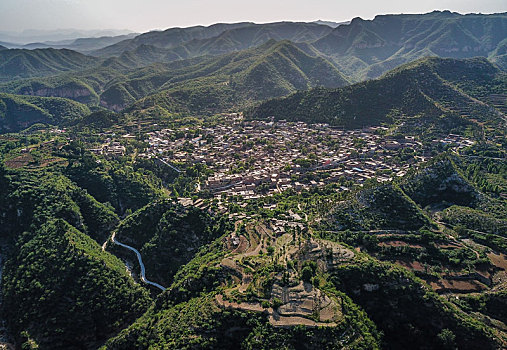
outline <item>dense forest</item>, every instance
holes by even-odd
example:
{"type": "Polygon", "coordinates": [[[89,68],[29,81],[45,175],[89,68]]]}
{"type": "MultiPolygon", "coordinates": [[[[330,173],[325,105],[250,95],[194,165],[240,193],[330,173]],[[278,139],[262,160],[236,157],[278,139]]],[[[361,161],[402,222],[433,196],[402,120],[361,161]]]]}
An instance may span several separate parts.
{"type": "Polygon", "coordinates": [[[505,91],[506,74],[486,60],[478,58],[463,60],[427,58],[404,65],[388,73],[380,78],[336,89],[324,89],[320,88],[298,92],[285,98],[270,100],[250,109],[246,115],[251,118],[263,118],[276,117],[277,119],[298,120],[320,123],[327,123],[348,128],[361,127],[373,124],[385,124],[405,122],[414,124],[414,117],[422,116],[425,124],[429,122],[438,130],[449,130],[471,122],[462,116],[471,114],[483,122],[496,118],[501,121],[501,115],[490,102],[490,107],[477,101],[478,97],[488,103],[487,96],[505,91]],[[462,74],[466,75],[466,81],[462,74]]]}

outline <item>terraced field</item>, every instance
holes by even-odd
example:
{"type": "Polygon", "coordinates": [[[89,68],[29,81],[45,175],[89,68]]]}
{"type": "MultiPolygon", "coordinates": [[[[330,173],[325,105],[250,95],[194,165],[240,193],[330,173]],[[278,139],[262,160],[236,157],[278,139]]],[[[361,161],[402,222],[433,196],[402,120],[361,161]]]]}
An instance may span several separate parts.
{"type": "Polygon", "coordinates": [[[259,222],[246,223],[240,230],[242,222],[238,221],[232,234],[224,240],[224,244],[230,249],[230,253],[220,261],[220,266],[228,270],[232,276],[233,284],[221,293],[216,295],[216,301],[219,306],[224,308],[265,313],[270,323],[276,327],[285,327],[299,325],[314,327],[323,327],[334,326],[342,320],[341,304],[339,299],[327,295],[321,290],[310,283],[302,281],[295,269],[287,274],[273,272],[266,276],[262,276],[255,272],[268,263],[286,264],[291,261],[301,265],[308,261],[315,261],[321,271],[331,271],[337,266],[351,261],[355,257],[355,253],[339,244],[328,241],[315,239],[305,236],[301,232],[285,233],[277,236],[265,223],[259,222]],[[270,290],[261,292],[263,282],[267,279],[273,281],[270,290]],[[251,295],[257,293],[256,301],[251,301],[251,295]]]}

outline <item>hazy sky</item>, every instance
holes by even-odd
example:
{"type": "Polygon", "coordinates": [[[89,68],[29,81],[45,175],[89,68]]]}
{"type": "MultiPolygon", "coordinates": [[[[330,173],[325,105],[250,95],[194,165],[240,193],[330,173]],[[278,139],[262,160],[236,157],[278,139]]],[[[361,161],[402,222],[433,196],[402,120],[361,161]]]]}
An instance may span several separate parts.
{"type": "Polygon", "coordinates": [[[392,13],[418,13],[429,12],[435,9],[456,11],[461,13],[478,12],[486,13],[507,11],[507,0],[362,0],[184,0],[0,0],[0,30],[19,31],[26,29],[49,29],[66,28],[89,29],[129,29],[137,31],[144,31],[179,26],[189,26],[199,24],[207,25],[218,22],[236,22],[241,21],[268,22],[284,20],[301,21],[309,21],[319,19],[338,21],[348,20],[354,17],[371,18],[377,14],[392,13]]]}

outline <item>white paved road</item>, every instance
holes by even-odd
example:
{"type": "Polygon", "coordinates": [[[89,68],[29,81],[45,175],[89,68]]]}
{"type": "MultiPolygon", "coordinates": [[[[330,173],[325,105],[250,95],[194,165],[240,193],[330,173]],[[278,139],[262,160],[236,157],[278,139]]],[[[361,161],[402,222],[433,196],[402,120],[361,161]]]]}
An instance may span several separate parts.
{"type": "Polygon", "coordinates": [[[118,245],[128,249],[135,252],[137,256],[140,265],[141,271],[141,280],[146,283],[155,286],[165,292],[166,288],[157,283],[150,281],[146,279],[144,262],[143,264],[141,255],[138,250],[132,247],[122,243],[116,240],[116,231],[113,233],[111,238],[112,242],[118,245]]]}

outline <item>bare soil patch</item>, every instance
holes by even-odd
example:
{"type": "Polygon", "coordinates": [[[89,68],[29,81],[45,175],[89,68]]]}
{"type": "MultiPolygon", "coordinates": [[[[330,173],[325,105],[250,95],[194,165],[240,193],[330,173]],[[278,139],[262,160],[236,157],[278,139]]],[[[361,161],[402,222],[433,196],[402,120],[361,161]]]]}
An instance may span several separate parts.
{"type": "Polygon", "coordinates": [[[449,292],[466,293],[479,292],[486,289],[486,287],[480,283],[474,280],[458,280],[442,279],[435,282],[430,282],[430,285],[434,291],[442,293],[443,292],[449,292]]]}
{"type": "Polygon", "coordinates": [[[403,260],[399,259],[395,261],[395,263],[404,267],[411,270],[418,271],[424,271],[425,269],[421,263],[417,261],[403,260]]]}
{"type": "Polygon", "coordinates": [[[27,165],[34,160],[32,156],[28,153],[26,153],[12,159],[5,161],[5,164],[8,168],[17,169],[21,168],[27,165]]]}
{"type": "Polygon", "coordinates": [[[413,244],[398,240],[395,240],[391,241],[384,241],[379,243],[379,246],[388,247],[386,246],[397,247],[404,247],[404,246],[418,249],[422,249],[424,247],[422,246],[417,244],[413,244]]]}
{"type": "Polygon", "coordinates": [[[242,253],[246,251],[249,247],[249,242],[246,237],[245,238],[242,234],[239,238],[240,241],[237,247],[233,252],[234,253],[242,253]]]}
{"type": "Polygon", "coordinates": [[[500,253],[491,252],[487,254],[488,257],[491,261],[493,265],[499,268],[507,271],[507,255],[500,253]]]}
{"type": "Polygon", "coordinates": [[[437,248],[444,249],[457,249],[462,247],[462,245],[458,243],[450,242],[446,242],[448,243],[443,243],[435,244],[437,248]]]}

